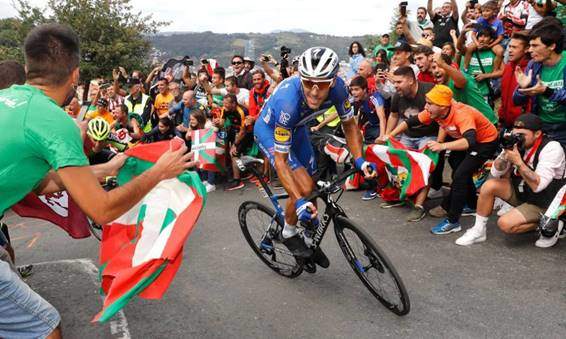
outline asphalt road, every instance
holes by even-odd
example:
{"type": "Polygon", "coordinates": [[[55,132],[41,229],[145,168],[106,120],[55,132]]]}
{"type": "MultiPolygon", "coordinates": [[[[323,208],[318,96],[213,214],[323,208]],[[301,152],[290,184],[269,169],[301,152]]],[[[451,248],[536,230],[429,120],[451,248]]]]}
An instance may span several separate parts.
{"type": "MultiPolygon", "coordinates": [[[[207,206],[185,248],[184,263],[163,300],[133,300],[120,315],[107,324],[91,324],[90,319],[100,310],[101,302],[96,281],[96,264],[98,242],[94,239],[74,240],[53,225],[9,215],[8,219],[19,264],[35,263],[34,274],[27,283],[58,308],[63,318],[63,334],[69,338],[131,337],[136,338],[268,338],[365,338],[388,337],[435,338],[510,337],[566,338],[566,241],[546,250],[535,248],[536,233],[506,237],[495,227],[494,218],[490,221],[487,242],[467,248],[455,245],[454,240],[460,235],[434,236],[429,231],[437,220],[429,217],[418,223],[405,223],[406,209],[383,210],[378,207],[379,199],[368,202],[360,201],[360,192],[347,192],[340,202],[349,216],[368,231],[389,256],[403,279],[411,297],[412,310],[406,317],[399,317],[389,312],[374,299],[353,273],[341,253],[332,232],[327,233],[322,246],[331,261],[331,266],[312,275],[305,273],[293,280],[278,276],[260,262],[242,237],[236,215],[239,204],[245,200],[263,200],[255,187],[248,184],[244,190],[233,192],[218,191],[210,194],[207,206]]],[[[473,223],[473,216],[461,219],[466,228],[473,223]]]]}

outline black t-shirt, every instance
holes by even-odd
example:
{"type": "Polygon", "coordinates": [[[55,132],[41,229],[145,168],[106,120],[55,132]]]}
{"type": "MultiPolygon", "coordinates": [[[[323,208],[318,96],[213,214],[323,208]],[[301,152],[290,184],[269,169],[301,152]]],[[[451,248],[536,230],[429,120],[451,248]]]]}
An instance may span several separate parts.
{"type": "Polygon", "coordinates": [[[434,45],[441,48],[444,43],[449,42],[453,42],[452,38],[450,35],[450,30],[456,30],[456,35],[459,35],[458,23],[458,19],[456,19],[451,15],[444,17],[440,15],[436,14],[432,19],[434,25],[433,30],[435,37],[434,45]]]}
{"type": "MultiPolygon", "coordinates": [[[[391,103],[391,112],[397,112],[401,121],[406,121],[411,117],[417,115],[424,110],[426,102],[425,96],[434,86],[434,84],[421,82],[419,80],[417,93],[414,98],[409,98],[401,96],[397,93],[393,96],[391,103]]],[[[422,125],[410,128],[404,132],[407,136],[416,138],[426,136],[437,136],[439,125],[434,121],[431,125],[422,125]]]]}
{"type": "Polygon", "coordinates": [[[236,76],[237,84],[238,88],[245,88],[249,90],[251,90],[253,86],[253,82],[252,75],[249,71],[245,70],[242,74],[236,76]]]}

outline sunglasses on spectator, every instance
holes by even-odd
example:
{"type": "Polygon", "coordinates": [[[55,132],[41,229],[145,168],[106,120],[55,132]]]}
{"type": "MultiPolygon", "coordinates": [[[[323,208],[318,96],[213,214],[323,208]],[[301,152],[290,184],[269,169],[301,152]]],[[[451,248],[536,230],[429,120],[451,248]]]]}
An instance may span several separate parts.
{"type": "Polygon", "coordinates": [[[241,61],[234,61],[233,60],[232,65],[239,65],[244,63],[241,61]]]}
{"type": "Polygon", "coordinates": [[[319,80],[312,80],[304,78],[300,78],[303,85],[307,90],[311,90],[315,85],[317,86],[319,90],[326,90],[330,88],[333,82],[333,79],[319,80]]]}
{"type": "Polygon", "coordinates": [[[420,35],[424,38],[427,38],[431,36],[431,35],[427,33],[423,33],[420,35]]]}

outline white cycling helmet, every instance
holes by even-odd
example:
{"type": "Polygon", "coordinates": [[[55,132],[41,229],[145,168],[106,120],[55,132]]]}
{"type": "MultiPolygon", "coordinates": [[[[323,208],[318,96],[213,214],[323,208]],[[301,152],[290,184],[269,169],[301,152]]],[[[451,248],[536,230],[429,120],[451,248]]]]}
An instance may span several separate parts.
{"type": "Polygon", "coordinates": [[[102,118],[98,117],[89,121],[87,128],[87,133],[90,137],[96,141],[101,141],[106,140],[110,132],[110,124],[102,118]]]}
{"type": "Polygon", "coordinates": [[[332,49],[324,47],[313,47],[308,49],[300,56],[298,69],[301,77],[319,79],[331,79],[335,77],[339,68],[339,59],[336,53],[332,49]]]}

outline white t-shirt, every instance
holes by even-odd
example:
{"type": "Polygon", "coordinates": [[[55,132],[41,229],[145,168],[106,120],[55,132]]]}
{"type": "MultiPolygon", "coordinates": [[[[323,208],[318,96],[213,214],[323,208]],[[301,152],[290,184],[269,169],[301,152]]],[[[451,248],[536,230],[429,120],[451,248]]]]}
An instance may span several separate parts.
{"type": "MultiPolygon", "coordinates": [[[[244,88],[239,88],[239,91],[237,95],[236,93],[237,100],[239,105],[246,107],[248,107],[249,97],[249,90],[244,88]]],[[[228,93],[228,91],[224,88],[220,89],[220,94],[225,97],[228,93]]]]}
{"type": "Polygon", "coordinates": [[[529,4],[529,13],[526,26],[525,29],[529,30],[533,28],[532,27],[543,19],[543,17],[537,12],[533,6],[529,4]]]}
{"type": "MultiPolygon", "coordinates": [[[[539,184],[534,192],[537,193],[547,188],[553,179],[562,179],[563,177],[566,164],[564,151],[561,145],[556,141],[549,141],[541,151],[539,155],[539,160],[535,172],[540,178],[539,184]]],[[[506,166],[503,171],[498,171],[495,166],[492,166],[491,171],[491,175],[496,178],[500,178],[511,169],[511,165],[508,161],[506,166]]],[[[534,159],[534,155],[529,159],[528,166],[533,167],[534,159]]],[[[530,149],[525,151],[525,156],[529,153],[530,149]]],[[[504,152],[502,152],[497,159],[501,158],[504,152]]]]}

